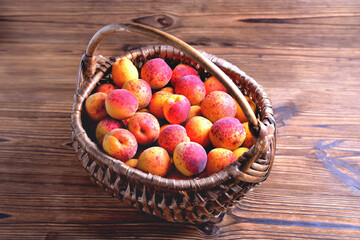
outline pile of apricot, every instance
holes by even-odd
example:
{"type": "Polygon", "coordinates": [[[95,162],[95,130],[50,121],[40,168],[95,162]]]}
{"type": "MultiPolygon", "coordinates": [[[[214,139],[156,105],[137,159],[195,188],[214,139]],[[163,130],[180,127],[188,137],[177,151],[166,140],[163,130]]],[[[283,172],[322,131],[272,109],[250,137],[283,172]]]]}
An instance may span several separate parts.
{"type": "MultiPolygon", "coordinates": [[[[85,101],[85,109],[88,115],[96,124],[95,134],[97,142],[104,151],[114,158],[130,166],[152,174],[175,179],[184,179],[207,176],[222,170],[225,166],[235,161],[254,144],[254,139],[251,133],[245,116],[239,105],[222,84],[213,76],[202,80],[195,69],[189,65],[180,63],[172,69],[162,58],[156,58],[149,60],[138,70],[130,60],[124,58],[113,63],[110,81],[98,85],[94,91],[85,101]]],[[[246,97],[254,113],[257,107],[250,98],[246,97]]]]}

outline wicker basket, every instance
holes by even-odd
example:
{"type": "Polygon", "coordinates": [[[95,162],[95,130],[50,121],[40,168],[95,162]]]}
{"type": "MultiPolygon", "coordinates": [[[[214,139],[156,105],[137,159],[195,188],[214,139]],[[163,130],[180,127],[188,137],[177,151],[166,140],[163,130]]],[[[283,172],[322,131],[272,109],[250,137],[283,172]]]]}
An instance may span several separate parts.
{"type": "Polygon", "coordinates": [[[228,62],[213,55],[198,51],[173,36],[156,29],[138,24],[111,24],[102,28],[93,36],[81,61],[77,82],[77,86],[72,113],[72,138],[73,146],[82,165],[95,181],[100,186],[112,195],[138,209],[145,212],[173,222],[198,224],[218,219],[228,210],[241,201],[245,194],[268,177],[274,158],[276,142],[276,130],[272,107],[269,99],[260,85],[235,66],[228,62]],[[191,65],[197,69],[199,76],[203,79],[212,75],[221,81],[242,108],[249,122],[250,129],[256,140],[254,146],[235,162],[229,165],[219,172],[205,178],[188,180],[173,180],[146,173],[128,166],[104,153],[98,146],[90,135],[83,111],[84,100],[88,97],[99,82],[110,78],[112,65],[118,58],[128,58],[139,68],[148,60],[156,57],[162,58],[172,67],[181,62],[191,65]],[[166,43],[168,46],[154,46],[133,50],[122,56],[115,58],[107,58],[94,54],[100,42],[107,36],[113,33],[123,31],[144,34],[166,43]],[[257,114],[255,115],[243,95],[249,96],[257,105],[257,114]]]}

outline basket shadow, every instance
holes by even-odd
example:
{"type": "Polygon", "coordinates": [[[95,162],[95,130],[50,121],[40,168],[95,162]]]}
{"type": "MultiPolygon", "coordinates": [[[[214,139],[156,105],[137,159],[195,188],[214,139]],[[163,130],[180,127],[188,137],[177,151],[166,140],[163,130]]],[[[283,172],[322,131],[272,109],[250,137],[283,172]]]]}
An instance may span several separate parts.
{"type": "Polygon", "coordinates": [[[82,225],[81,228],[81,232],[85,232],[93,237],[99,239],[103,239],[119,237],[127,239],[134,238],[147,238],[151,237],[153,239],[184,239],[196,237],[197,238],[216,238],[220,233],[220,229],[216,223],[209,222],[198,225],[179,223],[173,223],[137,210],[137,208],[129,207],[124,203],[120,202],[115,206],[118,210],[110,212],[106,211],[97,213],[99,220],[90,222],[82,225]]]}

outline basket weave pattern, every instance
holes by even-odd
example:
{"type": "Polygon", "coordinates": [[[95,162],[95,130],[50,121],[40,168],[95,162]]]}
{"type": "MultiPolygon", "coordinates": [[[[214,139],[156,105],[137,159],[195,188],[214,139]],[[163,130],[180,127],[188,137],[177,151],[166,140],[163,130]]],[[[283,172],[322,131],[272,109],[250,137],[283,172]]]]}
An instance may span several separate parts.
{"type": "MultiPolygon", "coordinates": [[[[82,122],[83,105],[85,100],[96,86],[99,81],[108,79],[111,75],[111,66],[113,62],[121,57],[130,59],[139,69],[147,60],[158,57],[163,58],[171,67],[179,63],[186,63],[197,69],[200,77],[204,79],[211,75],[200,65],[180,51],[170,46],[152,46],[131,51],[123,56],[109,59],[99,55],[95,56],[96,70],[94,77],[86,77],[81,73],[77,92],[74,97],[72,120],[72,142],[77,156],[81,164],[95,182],[102,188],[107,191],[113,196],[144,212],[157,216],[171,222],[176,222],[198,224],[218,218],[224,213],[242,200],[246,193],[254,187],[264,181],[268,176],[274,159],[276,140],[275,122],[269,98],[258,83],[236,67],[230,63],[213,55],[202,53],[230,77],[239,88],[243,94],[248,96],[256,103],[258,116],[263,126],[260,130],[258,139],[261,143],[253,147],[235,162],[231,164],[221,171],[203,179],[183,180],[175,180],[144,173],[139,170],[129,167],[120,161],[116,160],[102,152],[92,139],[90,139],[86,130],[86,123],[82,122]],[[244,168],[245,164],[250,164],[248,168],[244,168]]],[[[80,66],[80,72],[85,68],[88,66],[80,66]]]]}
{"type": "Polygon", "coordinates": [[[107,25],[98,31],[91,40],[80,64],[77,86],[71,117],[73,147],[81,164],[97,184],[113,196],[144,212],[154,215],[172,222],[177,222],[197,224],[220,218],[229,209],[241,201],[247,192],[257,185],[265,181],[269,174],[274,159],[276,142],[276,126],[270,101],[261,86],[234,65],[213,55],[205,53],[200,53],[182,41],[162,31],[138,24],[120,24],[107,25]],[[107,155],[100,149],[91,133],[93,130],[86,119],[84,111],[84,101],[91,93],[99,82],[111,79],[111,66],[118,58],[129,58],[139,70],[147,60],[158,57],[163,58],[172,68],[180,63],[185,63],[193,66],[203,80],[210,76],[210,72],[222,82],[240,105],[249,121],[250,130],[255,138],[255,145],[236,161],[227,166],[223,170],[208,177],[188,180],[176,180],[145,173],[107,155]],[[117,58],[108,58],[93,54],[100,42],[107,36],[113,33],[123,31],[144,34],[164,42],[173,46],[155,46],[137,49],[117,58]],[[258,118],[253,114],[243,95],[247,95],[256,103],[258,118]]]}

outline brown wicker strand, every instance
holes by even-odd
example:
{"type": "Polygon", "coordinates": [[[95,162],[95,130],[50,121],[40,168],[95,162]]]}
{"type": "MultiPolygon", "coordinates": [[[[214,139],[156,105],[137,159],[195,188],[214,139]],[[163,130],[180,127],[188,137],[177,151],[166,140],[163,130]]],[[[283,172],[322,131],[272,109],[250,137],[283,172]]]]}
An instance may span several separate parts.
{"type": "MultiPolygon", "coordinates": [[[[230,63],[213,55],[201,51],[199,59],[205,58],[219,68],[223,75],[230,79],[231,84],[223,84],[228,87],[233,84],[239,90],[251,98],[257,104],[258,108],[256,123],[259,127],[252,126],[252,130],[256,136],[256,142],[253,147],[235,162],[231,164],[221,171],[206,178],[187,180],[174,180],[152,175],[130,167],[123,163],[105,154],[90,138],[87,133],[87,126],[84,120],[83,104],[85,100],[91,93],[99,81],[108,79],[112,63],[118,58],[129,58],[139,69],[148,60],[155,57],[162,57],[170,64],[186,63],[195,67],[202,79],[209,77],[210,73],[203,63],[199,64],[198,59],[170,46],[155,46],[138,49],[118,57],[109,59],[98,55],[93,55],[97,46],[103,38],[115,31],[129,31],[142,32],[142,26],[124,25],[114,25],[104,36],[103,32],[94,37],[88,47],[87,53],[79,67],[78,81],[71,118],[73,147],[81,164],[96,183],[113,196],[144,212],[160,217],[172,222],[180,222],[196,224],[206,222],[212,219],[221,217],[225,212],[240,202],[247,192],[265,180],[269,175],[275,154],[276,138],[276,127],[270,100],[260,85],[238,68],[230,63]],[[119,28],[119,26],[126,26],[126,28],[119,28]],[[92,66],[96,66],[95,72],[92,66]]],[[[153,31],[146,26],[146,33],[153,31]]],[[[237,101],[243,101],[240,96],[237,101]]]]}

